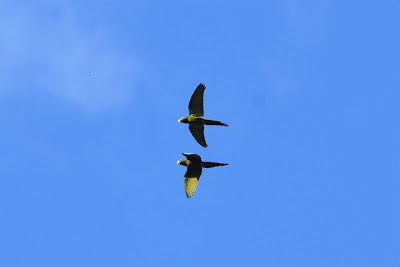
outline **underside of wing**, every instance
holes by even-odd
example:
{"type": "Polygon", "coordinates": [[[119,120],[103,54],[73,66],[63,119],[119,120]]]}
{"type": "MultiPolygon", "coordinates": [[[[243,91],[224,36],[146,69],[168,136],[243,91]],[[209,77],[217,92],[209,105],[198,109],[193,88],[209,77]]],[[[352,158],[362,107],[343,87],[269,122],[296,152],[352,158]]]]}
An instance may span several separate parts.
{"type": "Polygon", "coordinates": [[[188,108],[189,108],[189,115],[196,115],[202,117],[204,116],[203,105],[203,99],[205,87],[204,84],[200,83],[195,90],[190,100],[188,108]]]}
{"type": "Polygon", "coordinates": [[[194,125],[190,124],[189,127],[189,129],[195,139],[201,146],[205,147],[209,146],[206,143],[204,135],[204,126],[202,125],[194,125]]]}
{"type": "Polygon", "coordinates": [[[199,166],[197,166],[189,165],[186,172],[184,176],[184,187],[186,195],[189,198],[191,198],[194,194],[197,187],[197,184],[201,174],[202,170],[203,169],[199,166]]]}
{"type": "Polygon", "coordinates": [[[197,187],[198,179],[196,178],[184,178],[184,187],[187,198],[191,198],[194,194],[197,187]]]}

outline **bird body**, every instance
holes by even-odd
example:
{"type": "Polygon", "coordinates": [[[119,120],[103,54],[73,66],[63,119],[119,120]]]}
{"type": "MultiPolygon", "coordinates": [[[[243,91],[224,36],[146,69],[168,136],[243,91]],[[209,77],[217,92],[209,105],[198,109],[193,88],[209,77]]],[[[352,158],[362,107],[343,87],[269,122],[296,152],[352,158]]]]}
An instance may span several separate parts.
{"type": "Polygon", "coordinates": [[[178,121],[180,123],[189,123],[189,129],[196,141],[203,147],[207,147],[204,135],[204,125],[213,125],[228,126],[228,125],[219,121],[210,120],[204,119],[204,113],[203,104],[204,92],[205,88],[204,84],[200,83],[195,90],[190,100],[188,107],[189,111],[189,115],[185,117],[181,117],[178,121]]]}
{"type": "Polygon", "coordinates": [[[228,126],[228,125],[219,121],[209,120],[202,118],[204,117],[193,115],[188,115],[190,116],[183,117],[178,120],[178,122],[183,123],[188,123],[192,125],[199,125],[197,126],[206,125],[213,125],[228,126]]]}
{"type": "Polygon", "coordinates": [[[203,117],[194,115],[190,115],[179,119],[178,123],[179,122],[182,123],[186,123],[200,125],[204,125],[203,121],[204,121],[203,117]]]}
{"type": "Polygon", "coordinates": [[[188,153],[181,153],[187,158],[178,160],[177,164],[182,165],[187,167],[187,170],[184,176],[184,186],[186,195],[189,199],[194,195],[195,189],[196,191],[198,181],[202,173],[202,168],[209,168],[228,165],[227,163],[205,162],[202,161],[200,156],[196,154],[188,153]]]}

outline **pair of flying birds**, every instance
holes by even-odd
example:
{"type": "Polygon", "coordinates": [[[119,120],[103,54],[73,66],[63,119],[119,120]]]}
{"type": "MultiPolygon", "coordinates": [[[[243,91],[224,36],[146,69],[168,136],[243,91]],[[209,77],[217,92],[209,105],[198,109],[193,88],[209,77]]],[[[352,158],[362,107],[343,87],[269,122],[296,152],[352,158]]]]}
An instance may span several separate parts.
{"type": "MultiPolygon", "coordinates": [[[[204,135],[204,125],[211,125],[228,126],[228,125],[219,121],[210,120],[204,119],[203,101],[205,88],[204,84],[200,83],[195,90],[190,100],[188,108],[189,108],[189,115],[185,117],[181,117],[178,121],[180,123],[185,123],[189,124],[189,130],[197,142],[203,147],[207,147],[204,135]]],[[[184,187],[186,195],[189,199],[193,196],[197,186],[198,181],[202,173],[202,168],[210,168],[220,166],[229,165],[226,163],[204,162],[199,155],[191,153],[181,153],[187,158],[178,160],[177,164],[187,166],[187,170],[184,176],[184,187]]]]}

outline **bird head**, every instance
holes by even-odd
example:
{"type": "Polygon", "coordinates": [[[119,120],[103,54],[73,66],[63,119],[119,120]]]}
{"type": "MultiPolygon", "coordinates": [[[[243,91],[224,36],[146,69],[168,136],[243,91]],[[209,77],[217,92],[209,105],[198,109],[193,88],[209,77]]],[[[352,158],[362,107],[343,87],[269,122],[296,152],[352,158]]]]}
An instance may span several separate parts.
{"type": "Polygon", "coordinates": [[[185,160],[183,159],[179,159],[177,162],[178,166],[179,165],[187,166],[187,164],[185,160]]]}
{"type": "Polygon", "coordinates": [[[178,122],[181,123],[188,123],[188,119],[186,117],[182,117],[180,118],[179,118],[178,122]]]}

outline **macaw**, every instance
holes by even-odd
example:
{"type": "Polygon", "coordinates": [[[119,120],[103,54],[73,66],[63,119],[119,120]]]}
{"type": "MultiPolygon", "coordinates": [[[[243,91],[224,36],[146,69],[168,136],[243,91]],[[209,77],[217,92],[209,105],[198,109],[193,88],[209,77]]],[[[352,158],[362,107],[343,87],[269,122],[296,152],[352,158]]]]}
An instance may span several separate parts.
{"type": "Polygon", "coordinates": [[[209,120],[203,118],[204,114],[203,105],[203,101],[204,91],[206,87],[203,83],[200,83],[195,90],[190,100],[188,107],[189,111],[189,115],[185,117],[181,117],[178,121],[180,123],[189,123],[189,129],[195,139],[201,146],[205,147],[209,146],[206,143],[204,135],[204,125],[213,125],[228,126],[228,125],[219,121],[209,120]]]}
{"type": "Polygon", "coordinates": [[[179,159],[177,163],[179,165],[187,166],[187,170],[184,176],[184,187],[187,198],[191,198],[194,194],[197,186],[198,181],[202,173],[202,168],[209,168],[228,165],[227,163],[204,162],[202,161],[200,156],[196,154],[190,153],[182,153],[187,159],[179,159]]]}

